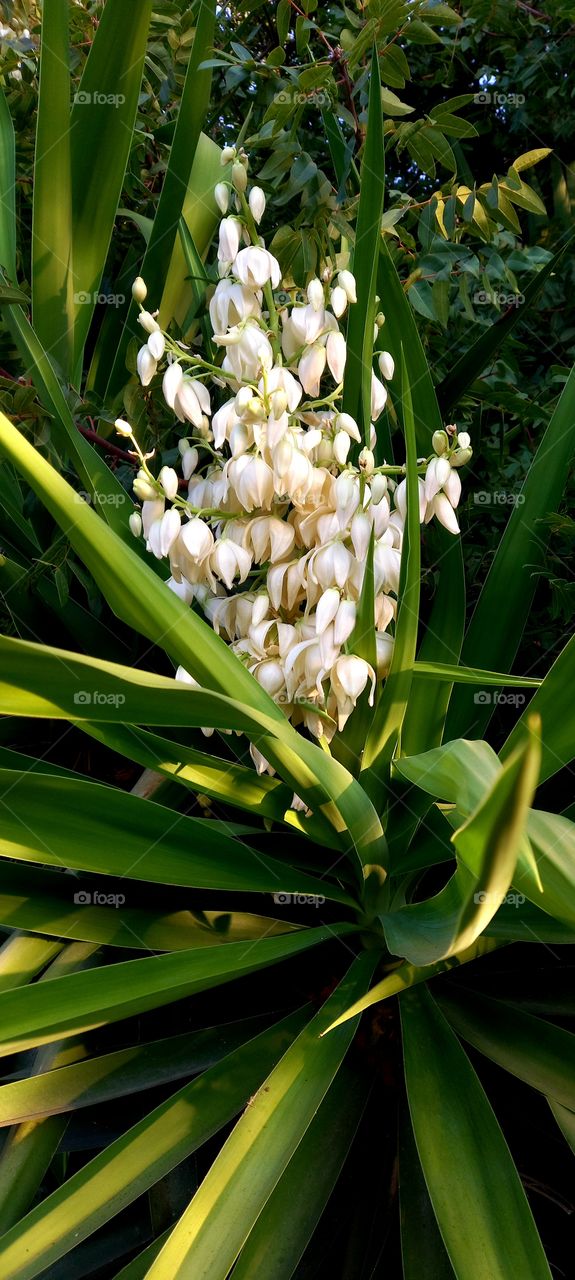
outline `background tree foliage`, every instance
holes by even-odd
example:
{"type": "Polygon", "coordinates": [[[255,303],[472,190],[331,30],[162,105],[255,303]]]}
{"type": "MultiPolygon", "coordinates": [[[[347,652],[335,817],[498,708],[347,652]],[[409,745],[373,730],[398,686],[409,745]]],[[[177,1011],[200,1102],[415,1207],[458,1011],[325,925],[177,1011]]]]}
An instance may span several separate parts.
{"type": "MultiPolygon", "coordinates": [[[[449,419],[456,399],[458,425],[471,433],[475,451],[461,520],[470,614],[510,512],[565,384],[575,353],[573,217],[575,194],[572,4],[548,0],[463,0],[450,6],[430,0],[381,0],[345,5],[247,0],[218,8],[212,68],[214,86],[203,132],[221,146],[241,136],[268,202],[263,231],[284,224],[272,247],[297,285],[303,285],[327,247],[335,254],[352,240],[359,195],[358,160],[366,129],[369,52],[375,40],[380,64],[386,143],[385,236],[449,419]],[[466,354],[498,322],[507,336],[470,385],[463,376],[466,354]]],[[[20,1152],[7,1145],[0,1153],[0,1222],[3,1231],[26,1209],[84,1170],[92,1158],[172,1096],[175,1082],[241,1048],[248,1031],[228,1025],[249,998],[251,1036],[267,1030],[271,1011],[292,1011],[294,991],[317,1008],[341,976],[340,948],[330,942],[320,984],[305,955],[263,973],[256,989],[248,977],[194,997],[194,1005],[144,1010],[98,1032],[97,1053],[139,1053],[128,1097],[86,1079],[87,1110],[74,1111],[67,1129],[57,1110],[36,1134],[23,1111],[20,1152]],[[19,1204],[8,1194],[29,1150],[37,1178],[22,1179],[19,1204]]],[[[97,435],[120,486],[129,491],[134,467],[113,436],[113,419],[124,411],[164,464],[174,461],[171,415],[147,398],[135,376],[136,335],[119,362],[113,387],[107,379],[129,311],[130,282],[139,271],[165,179],[198,19],[196,4],[156,0],[125,181],[83,366],[63,381],[65,403],[87,440],[97,435]]],[[[324,1275],[363,1280],[400,1266],[394,1119],[401,1070],[398,1019],[384,1004],[354,1046],[350,1074],[337,1085],[352,1102],[335,1137],[345,1173],[329,1199],[330,1169],[324,1169],[328,1209],[297,1272],[298,1280],[324,1275]],[[390,1249],[383,1269],[369,1208],[374,1203],[390,1249]],[[383,1152],[376,1175],[362,1157],[377,1130],[383,1152]],[[365,1104],[365,1081],[374,1071],[376,1084],[365,1104]]],[[[2,634],[30,641],[43,640],[131,667],[172,674],[164,653],[116,618],[96,583],[38,499],[4,458],[0,464],[2,634]]],[[[565,1197],[568,1155],[550,1121],[545,1099],[501,1070],[501,1060],[481,1055],[481,1005],[491,994],[558,1029],[570,1026],[573,1004],[565,929],[558,926],[544,957],[527,943],[487,957],[479,985],[472,975],[464,989],[479,1006],[470,1057],[498,1110],[557,1276],[570,1267],[564,1227],[572,1207],[565,1197]],[[533,1132],[541,1148],[534,1165],[533,1132]]],[[[45,1274],[51,1280],[125,1275],[117,1267],[170,1227],[208,1171],[221,1142],[208,1131],[200,1151],[189,1151],[153,1185],[135,1181],[135,1201],[45,1274]]],[[[16,271],[9,271],[9,243],[0,255],[7,277],[0,301],[10,303],[10,282],[27,293],[31,284],[32,179],[39,85],[40,6],[15,0],[4,5],[0,39],[0,79],[16,131],[17,217],[16,271]]],[[[569,480],[560,511],[535,530],[545,551],[534,568],[537,587],[516,668],[528,677],[543,675],[570,633],[575,589],[570,564],[575,532],[569,480]]],[[[124,753],[122,739],[50,721],[4,717],[0,725],[2,750],[29,754],[33,771],[62,768],[115,787],[114,796],[142,784],[140,755],[124,753]]],[[[54,418],[29,377],[11,327],[0,327],[0,406],[70,480],[75,474],[57,446],[54,418]]],[[[174,949],[188,945],[179,913],[193,916],[193,929],[216,930],[228,898],[212,892],[214,911],[205,916],[196,892],[153,883],[153,913],[147,886],[133,888],[138,927],[160,952],[165,930],[182,929],[174,949]]],[[[400,1115],[399,1147],[436,1277],[452,1274],[430,1208],[406,1115],[400,1115]]],[[[104,5],[91,0],[69,7],[73,89],[77,91],[104,5]]],[[[230,832],[230,803],[166,781],[159,798],[187,818],[217,817],[230,832]]],[[[425,533],[423,613],[428,616],[438,595],[438,552],[433,533],[425,533]]],[[[50,902],[46,871],[11,868],[10,900],[33,890],[50,902]]],[[[25,978],[59,962],[60,944],[40,938],[21,962],[25,978]]],[[[568,812],[569,769],[551,775],[538,794],[546,808],[568,812]]],[[[327,1152],[332,1135],[320,1107],[301,1161],[327,1152]]],[[[63,959],[81,971],[99,966],[100,947],[82,941],[63,959]]],[[[172,323],[175,333],[195,334],[204,314],[189,298],[172,323]]],[[[515,719],[512,708],[497,706],[491,736],[499,747],[515,719]]],[[[257,929],[258,894],[245,892],[239,929],[257,929]]],[[[288,862],[292,836],[275,828],[274,853],[288,862]]],[[[573,1115],[555,1101],[555,1113],[567,1135],[573,1115]]],[[[415,877],[426,861],[417,844],[410,854],[415,877]]],[[[174,726],[170,740],[189,743],[189,728],[174,726]]],[[[182,257],[182,275],[200,274],[201,266],[182,257]]],[[[441,989],[454,1024],[465,1017],[441,989]]],[[[126,936],[112,953],[117,962],[126,955],[126,936]]],[[[62,813],[66,815],[67,773],[62,775],[62,813]]],[[[239,1058],[240,1081],[249,1080],[249,1065],[239,1058]]],[[[329,1105],[339,1117],[341,1099],[336,1092],[329,1105]]],[[[264,830],[249,838],[264,851],[264,830]]],[[[284,1196],[297,1191],[298,1168],[284,1196]]],[[[47,1066],[40,1056],[25,1073],[47,1066]]],[[[69,1061],[60,1045],[57,1067],[69,1061]]]]}

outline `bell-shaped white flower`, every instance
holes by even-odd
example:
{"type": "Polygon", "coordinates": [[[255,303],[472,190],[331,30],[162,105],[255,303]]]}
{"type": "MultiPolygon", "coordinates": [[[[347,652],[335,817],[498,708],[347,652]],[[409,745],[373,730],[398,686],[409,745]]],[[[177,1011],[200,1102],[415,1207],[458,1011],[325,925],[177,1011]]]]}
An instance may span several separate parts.
{"type": "Polygon", "coordinates": [[[214,536],[207,523],[199,517],[194,517],[182,525],[180,541],[185,552],[194,562],[199,563],[208,556],[214,547],[214,536]]]}
{"type": "Polygon", "coordinates": [[[441,524],[451,533],[456,534],[460,532],[456,516],[453,508],[447,496],[442,492],[438,492],[429,505],[426,520],[428,520],[435,515],[441,524]]]}
{"type": "Polygon", "coordinates": [[[157,521],[151,526],[148,537],[147,546],[158,560],[168,555],[180,532],[181,524],[180,514],[173,506],[157,521]]]}
{"type": "Polygon", "coordinates": [[[245,511],[251,511],[258,508],[263,509],[270,509],[275,495],[274,486],[273,472],[264,459],[256,455],[243,456],[231,462],[228,471],[229,478],[245,511]]]}
{"type": "Polygon", "coordinates": [[[326,345],[326,353],[328,366],[336,383],[338,384],[342,383],[345,368],[347,351],[344,335],[339,332],[332,331],[328,334],[326,345]]]}
{"type": "Polygon", "coordinates": [[[183,371],[181,365],[177,362],[172,362],[168,366],[164,375],[162,383],[162,390],[166,403],[170,409],[174,410],[175,397],[183,379],[183,371]]]}
{"type": "Polygon", "coordinates": [[[168,466],[163,466],[160,471],[158,479],[167,498],[171,501],[177,496],[178,490],[178,476],[175,470],[168,466]]]}
{"type": "Polygon", "coordinates": [[[264,248],[256,246],[250,246],[240,251],[234,261],[234,273],[241,282],[253,289],[261,289],[270,281],[274,289],[280,285],[281,275],[279,264],[273,255],[264,248]]]}
{"type": "Polygon", "coordinates": [[[210,405],[209,394],[203,384],[198,380],[184,376],[180,382],[174,398],[174,411],[180,421],[189,421],[200,430],[203,425],[203,418],[206,412],[209,412],[210,405]]]}
{"type": "Polygon", "coordinates": [[[148,538],[151,527],[157,521],[161,520],[165,510],[165,501],[154,493],[154,497],[143,501],[141,517],[144,536],[148,538]]]}
{"type": "Polygon", "coordinates": [[[239,578],[240,583],[244,581],[251,569],[252,561],[250,553],[244,548],[238,545],[228,538],[217,541],[210,555],[210,566],[212,570],[225,584],[230,591],[235,577],[239,578]]]}
{"type": "MultiPolygon", "coordinates": [[[[302,395],[302,388],[300,384],[290,371],[282,366],[276,365],[268,371],[266,381],[268,393],[283,392],[286,398],[286,405],[290,413],[294,413],[300,403],[302,395]]],[[[260,394],[264,392],[263,378],[259,385],[260,394]]]]}
{"type": "Polygon", "coordinates": [[[370,680],[371,688],[369,698],[369,706],[374,703],[376,675],[371,665],[357,655],[343,655],[338,658],[331,671],[331,688],[336,700],[338,715],[338,724],[341,731],[370,680]]]}
{"type": "Polygon", "coordinates": [[[157,367],[157,362],[150,351],[146,343],[138,352],[136,361],[138,374],[142,387],[148,386],[155,374],[157,367]]]}
{"type": "Polygon", "coordinates": [[[234,262],[238,254],[242,229],[241,223],[236,218],[230,217],[226,217],[220,222],[219,231],[218,261],[223,262],[234,262]]]}
{"type": "Polygon", "coordinates": [[[311,346],[306,348],[298,364],[298,375],[306,394],[316,398],[319,394],[320,384],[326,363],[326,348],[319,343],[315,343],[311,346]]]}
{"type": "Polygon", "coordinates": [[[219,281],[209,304],[209,316],[214,334],[224,334],[229,327],[234,326],[251,316],[259,318],[261,314],[261,307],[259,298],[253,290],[242,284],[229,278],[225,278],[219,281]]]}

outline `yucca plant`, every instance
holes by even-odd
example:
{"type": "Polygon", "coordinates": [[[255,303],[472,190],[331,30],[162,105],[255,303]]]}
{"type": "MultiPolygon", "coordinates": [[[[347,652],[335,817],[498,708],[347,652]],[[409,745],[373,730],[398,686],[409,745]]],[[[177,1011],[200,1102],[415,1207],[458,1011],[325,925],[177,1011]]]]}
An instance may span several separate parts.
{"type": "MultiPolygon", "coordinates": [[[[74,299],[99,290],[133,128],[151,6],[108,0],[77,94],[122,94],[121,116],[82,115],[78,97],[70,121],[65,4],[45,0],[32,263],[32,324],[16,282],[11,125],[3,108],[3,314],[52,424],[47,450],[0,414],[7,540],[2,589],[27,637],[0,637],[1,784],[0,977],[1,1120],[7,1135],[0,1157],[0,1273],[5,1280],[82,1275],[200,1280],[451,1275],[471,1280],[552,1274],[522,1180],[479,1074],[488,1059],[542,1095],[568,1144],[574,1142],[573,1035],[560,1024],[566,1007],[552,990],[522,998],[499,965],[500,949],[515,944],[521,956],[573,941],[575,825],[539,807],[540,786],[575,758],[575,727],[566,699],[575,660],[572,639],[543,680],[511,674],[544,553],[543,518],[557,509],[572,453],[575,375],[565,385],[466,629],[462,558],[444,460],[462,461],[470,443],[446,421],[517,318],[517,310],[473,344],[443,385],[435,386],[407,299],[380,231],[384,197],[384,154],[378,59],[373,53],[354,242],[328,276],[281,297],[273,259],[256,256],[264,193],[247,185],[245,156],[200,143],[216,7],[202,3],[163,193],[111,373],[92,358],[110,426],[120,406],[139,305],[146,340],[137,361],[142,383],[151,384],[168,349],[163,393],[175,416],[194,425],[181,450],[189,491],[178,484],[175,448],[159,474],[124,417],[118,427],[142,468],[134,486],[142,517],[120,479],[77,431],[68,385],[81,386],[91,306],[74,299]],[[378,577],[379,516],[350,534],[360,579],[308,578],[301,610],[327,632],[345,595],[337,653],[301,692],[268,654],[255,658],[213,606],[245,595],[252,610],[274,570],[264,551],[231,569],[222,549],[227,519],[278,520],[277,539],[295,526],[285,497],[258,467],[267,447],[254,432],[268,393],[278,395],[266,425],[292,415],[289,431],[324,433],[310,464],[338,483],[339,544],[352,561],[346,521],[394,488],[397,579],[378,577]],[[70,602],[59,623],[76,647],[47,643],[43,610],[32,609],[24,575],[61,538],[105,603],[93,617],[70,602]],[[14,748],[42,731],[41,721],[64,722],[108,753],[145,770],[132,793],[14,748]],[[257,340],[223,363],[207,325],[206,304],[216,278],[204,264],[219,205],[226,214],[219,241],[222,281],[257,295],[257,340]],[[280,365],[279,334],[298,306],[323,315],[326,286],[337,322],[309,330],[280,365]],[[428,545],[436,572],[436,593],[421,612],[420,493],[443,522],[428,545]],[[237,501],[197,495],[198,456],[225,457],[237,501]],[[204,377],[240,396],[220,443],[206,418],[204,377]],[[498,753],[490,743],[489,721],[500,689],[525,708],[498,753]],[[175,559],[176,591],[165,585],[161,561],[195,520],[186,558],[175,559]],[[302,423],[287,400],[298,380],[313,404],[302,423]],[[206,538],[214,587],[194,576],[206,538]],[[336,392],[316,396],[327,358],[336,392]],[[391,392],[372,383],[374,347],[391,392]],[[245,592],[234,580],[256,561],[258,576],[245,592]],[[231,470],[228,436],[238,426],[231,455],[258,468],[231,470]],[[151,558],[134,536],[143,516],[151,558]],[[57,210],[49,193],[57,170],[57,210]],[[193,221],[194,197],[206,220],[193,221]]],[[[291,626],[281,594],[273,624],[291,626]]]]}

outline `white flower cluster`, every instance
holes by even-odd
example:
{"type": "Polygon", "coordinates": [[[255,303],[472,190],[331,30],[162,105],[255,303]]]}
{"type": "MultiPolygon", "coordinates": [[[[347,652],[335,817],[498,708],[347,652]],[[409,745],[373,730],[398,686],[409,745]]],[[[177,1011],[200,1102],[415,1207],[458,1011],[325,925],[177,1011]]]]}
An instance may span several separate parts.
{"type": "MultiPolygon", "coordinates": [[[[164,357],[163,396],[177,418],[194,428],[179,444],[182,478],[168,466],[155,479],[136,444],[142,465],[133,487],[143,509],[131,517],[133,533],[143,532],[148,550],[158,558],[168,557],[172,574],[168,584],[185,602],[197,601],[210,621],[293,723],[328,741],[346,722],[364,689],[373,704],[377,682],[386,676],[391,659],[406,505],[404,467],[375,464],[375,426],[387,400],[386,383],[394,378],[394,361],[388,352],[378,354],[379,377],[372,371],[370,440],[364,448],[357,421],[340,410],[347,344],[339,323],[356,300],[356,283],[345,262],[326,265],[303,294],[282,280],[279,265],[256,229],[265,210],[265,194],[255,186],[247,195],[247,157],[228,147],[223,162],[232,161],[231,183],[219,183],[214,194],[223,215],[219,230],[218,281],[208,307],[215,347],[224,350],[220,365],[168,337],[151,314],[141,308],[140,321],[148,337],[136,360],[141,383],[147,387],[164,357]],[[376,669],[352,651],[357,612],[372,536],[375,595],[376,669]],[[227,389],[227,397],[213,413],[210,387],[227,389]],[[281,285],[283,301],[278,305],[275,294],[281,285]]],[[[451,426],[433,436],[433,455],[419,461],[421,520],[436,518],[453,533],[459,532],[454,511],[462,491],[457,468],[471,456],[468,437],[451,426]]],[[[141,306],[147,292],[140,278],[132,291],[141,306]]],[[[118,430],[133,437],[130,425],[119,420],[118,430]]],[[[254,752],[259,769],[267,764],[254,752]]]]}

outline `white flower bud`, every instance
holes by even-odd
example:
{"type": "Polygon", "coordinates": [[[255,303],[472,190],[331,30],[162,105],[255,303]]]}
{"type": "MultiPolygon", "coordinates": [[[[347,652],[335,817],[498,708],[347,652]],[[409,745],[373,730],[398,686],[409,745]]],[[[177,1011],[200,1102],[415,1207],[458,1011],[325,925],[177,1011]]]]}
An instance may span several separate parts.
{"type": "Polygon", "coordinates": [[[432,447],[437,455],[443,455],[449,447],[449,439],[446,432],[442,430],[438,430],[433,433],[432,438],[432,447]]]}
{"type": "Polygon", "coordinates": [[[196,469],[199,461],[199,455],[197,449],[194,447],[188,447],[182,455],[182,470],[184,479],[187,481],[196,469]]]}
{"type": "Polygon", "coordinates": [[[356,304],[357,300],[356,283],[354,275],[348,270],[343,270],[338,273],[337,281],[339,286],[343,289],[349,302],[356,304]]]}
{"type": "Polygon", "coordinates": [[[453,508],[457,507],[461,494],[462,486],[460,476],[456,470],[451,469],[450,474],[443,488],[453,508]]]}
{"type": "Polygon", "coordinates": [[[443,488],[448,479],[451,472],[451,467],[448,459],[444,455],[437,458],[435,469],[436,478],[439,488],[443,488]]]}
{"type": "Polygon", "coordinates": [[[347,433],[349,437],[359,443],[361,442],[361,435],[357,423],[349,413],[338,413],[334,421],[334,428],[338,431],[343,431],[347,433]]]}
{"type": "Polygon", "coordinates": [[[345,367],[347,351],[344,335],[339,332],[331,331],[328,336],[326,346],[326,353],[328,366],[333,377],[337,384],[342,383],[345,367]]]}
{"type": "Polygon", "coordinates": [[[115,420],[115,429],[120,436],[127,437],[132,437],[133,433],[133,429],[128,422],[120,418],[115,420]]]}
{"type": "Polygon", "coordinates": [[[137,371],[142,386],[148,386],[156,372],[157,366],[157,362],[146,344],[138,351],[137,360],[137,371]]]}
{"type": "Polygon", "coordinates": [[[437,493],[433,500],[432,507],[432,513],[448,531],[454,534],[458,534],[460,530],[453,508],[447,497],[444,493],[437,493]]]}
{"type": "Polygon", "coordinates": [[[388,486],[387,477],[381,474],[373,475],[371,482],[371,500],[374,506],[379,504],[384,496],[386,495],[388,486]]]}
{"type": "Polygon", "coordinates": [[[158,497],[157,489],[150,481],[143,470],[140,470],[137,475],[133,483],[133,490],[136,496],[142,501],[152,500],[158,497]]]}
{"type": "Polygon", "coordinates": [[[330,304],[334,315],[339,318],[344,314],[348,304],[348,300],[346,292],[342,287],[338,285],[331,290],[330,299],[330,304]]]}
{"type": "Polygon", "coordinates": [[[377,673],[380,678],[386,677],[389,671],[393,654],[394,642],[393,637],[385,633],[377,632],[376,637],[377,673]]]}
{"type": "Polygon", "coordinates": [[[321,281],[315,276],[309,283],[307,287],[307,298],[308,302],[315,311],[319,311],[324,305],[324,290],[321,281]]]}
{"type": "Polygon", "coordinates": [[[237,161],[232,164],[232,183],[236,191],[241,194],[246,192],[247,185],[247,174],[245,166],[241,162],[237,161]]]}
{"type": "Polygon", "coordinates": [[[350,636],[355,626],[356,616],[356,606],[354,602],[350,600],[342,600],[338,609],[335,621],[334,630],[334,644],[339,647],[346,643],[350,636]]]}
{"type": "Polygon", "coordinates": [[[357,510],[352,520],[350,532],[355,554],[360,563],[364,561],[367,555],[371,534],[372,523],[370,518],[366,512],[357,510]]]}
{"type": "Polygon", "coordinates": [[[178,490],[178,476],[176,472],[173,468],[167,466],[163,466],[160,471],[158,479],[161,486],[166,496],[169,500],[173,500],[177,496],[178,490]]]}
{"type": "Polygon", "coordinates": [[[147,333],[151,334],[159,331],[160,327],[159,325],[151,313],[145,310],[141,310],[137,318],[138,322],[147,333]]]}
{"type": "Polygon", "coordinates": [[[326,350],[323,345],[316,343],[306,348],[298,364],[298,375],[306,394],[316,398],[319,394],[320,383],[326,364],[326,350]]]}
{"type": "Polygon", "coordinates": [[[351,442],[349,435],[344,431],[340,431],[336,433],[333,443],[333,453],[336,460],[341,466],[345,465],[349,453],[351,442]]]}
{"type": "Polygon", "coordinates": [[[222,150],[220,158],[220,162],[223,167],[235,159],[236,153],[235,147],[225,146],[222,150]]]}
{"type": "Polygon", "coordinates": [[[387,381],[393,379],[395,368],[395,364],[393,358],[390,353],[386,351],[379,352],[378,361],[381,374],[387,381]]]}
{"type": "Polygon", "coordinates": [[[147,294],[147,287],[142,277],[138,276],[134,281],[132,285],[132,291],[131,289],[133,300],[140,304],[145,301],[147,294]]]}
{"type": "Polygon", "coordinates": [[[227,214],[229,203],[229,188],[228,183],[220,182],[216,184],[214,191],[214,196],[219,209],[223,216],[227,214]]]}
{"type": "Polygon", "coordinates": [[[372,371],[371,390],[371,416],[374,421],[378,419],[384,408],[387,400],[387,390],[382,383],[372,371]]]}
{"type": "Polygon", "coordinates": [[[266,205],[266,198],[262,189],[256,186],[251,189],[248,201],[250,210],[255,222],[259,225],[265,211],[266,205]]]}
{"type": "Polygon", "coordinates": [[[334,620],[339,608],[340,602],[340,593],[336,588],[332,587],[323,592],[317,605],[316,611],[315,624],[316,634],[321,635],[334,620]]]}
{"type": "Polygon", "coordinates": [[[360,468],[366,476],[371,476],[373,472],[375,464],[375,461],[373,453],[369,448],[363,448],[359,455],[358,462],[360,468]]]}
{"type": "Polygon", "coordinates": [[[462,449],[457,449],[454,454],[451,455],[450,461],[452,467],[459,467],[464,465],[471,459],[473,452],[471,445],[462,449]]]}
{"type": "Polygon", "coordinates": [[[288,407],[288,398],[286,393],[283,389],[279,389],[271,394],[270,399],[270,406],[272,415],[275,420],[279,420],[286,411],[288,407]]]}
{"type": "Polygon", "coordinates": [[[160,331],[154,331],[150,336],[147,343],[148,349],[156,361],[161,359],[165,350],[165,339],[163,333],[160,331]]]}
{"type": "Polygon", "coordinates": [[[457,438],[457,444],[460,449],[465,449],[469,448],[471,442],[471,438],[468,432],[459,432],[457,438]]]}
{"type": "Polygon", "coordinates": [[[129,528],[134,537],[139,537],[142,531],[142,520],[140,512],[134,510],[129,517],[129,528]]]}

